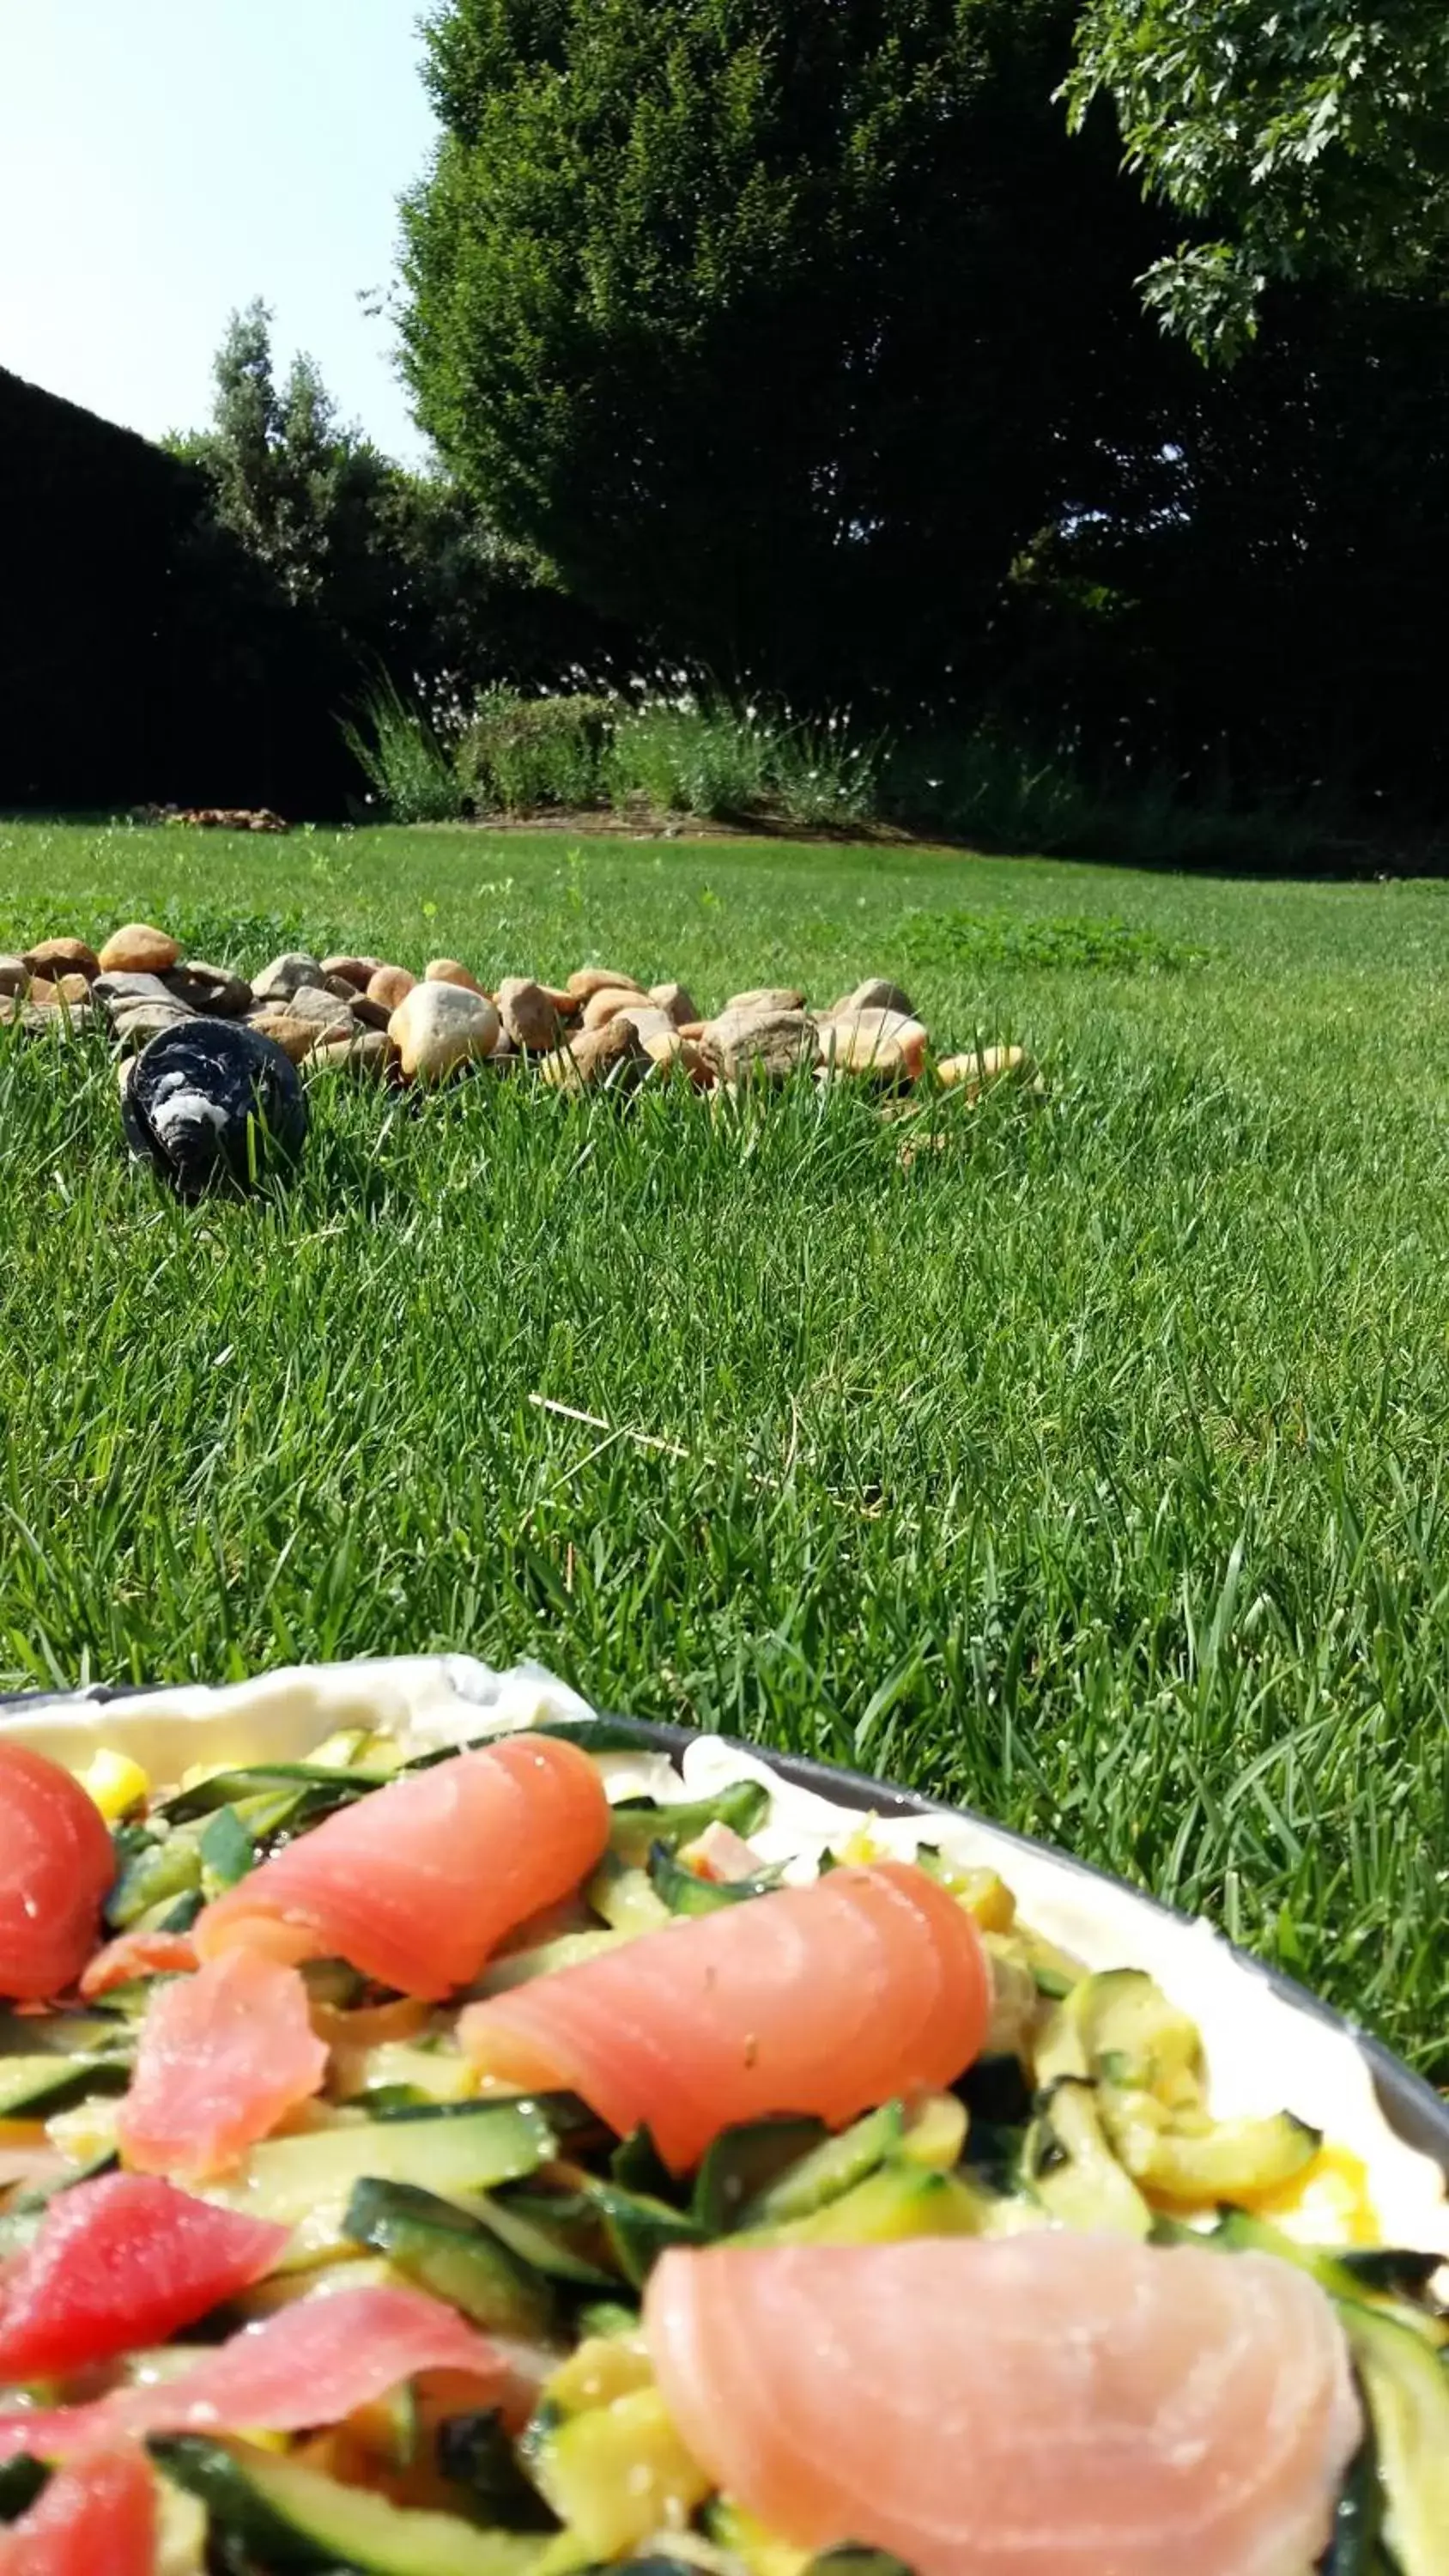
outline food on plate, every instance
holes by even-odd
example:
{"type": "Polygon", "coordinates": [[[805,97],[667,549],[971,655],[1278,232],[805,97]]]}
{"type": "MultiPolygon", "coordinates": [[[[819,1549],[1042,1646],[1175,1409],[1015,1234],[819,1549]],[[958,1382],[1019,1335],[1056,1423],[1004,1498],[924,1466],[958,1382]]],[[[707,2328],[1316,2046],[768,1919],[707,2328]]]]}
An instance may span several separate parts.
{"type": "Polygon", "coordinates": [[[95,1948],[101,1907],[114,1878],[114,1855],[105,1821],[83,1788],[57,1764],[19,1744],[0,1739],[0,1993],[21,2000],[42,2000],[71,1986],[95,1948]]]}
{"type": "Polygon", "coordinates": [[[1099,2576],[1267,2576],[1309,2567],[1329,2540],[1342,2482],[1364,2430],[1343,2333],[1326,2294],[1306,2275],[1262,2255],[1229,2262],[1204,2249],[1125,2246],[1103,2237],[1050,2232],[994,2242],[671,2250],[653,2272],[644,2303],[644,2333],[667,2411],[714,2484],[748,2514],[804,2550],[853,2539],[893,2553],[924,2576],[1099,2576]]]}
{"type": "Polygon", "coordinates": [[[558,1741],[515,1737],[391,1784],[294,1840],[212,1903],[197,1920],[194,1939],[203,1961],[243,1943],[291,1963],[333,1956],[405,1994],[439,1999],[477,1974],[501,1938],[529,1916],[572,1891],[602,1853],[608,1833],[607,1799],[599,1775],[578,1748],[558,1741]]]}
{"type": "MultiPolygon", "coordinates": [[[[388,2576],[578,2576],[606,2566],[670,2576],[1305,2576],[1326,2548],[1334,2576],[1449,2576],[1449,2325],[1440,2296],[1449,2221],[1395,2236],[1406,2153],[1346,2095],[1343,2132],[1295,2057],[1248,2086],[1192,1948],[1124,1965],[1049,1901],[1027,1846],[980,1866],[953,1819],[879,1823],[789,1791],[742,1753],[670,1764],[627,1722],[568,1718],[482,1740],[375,1721],[354,1686],[345,1725],[273,1757],[164,1775],[118,1743],[88,1746],[90,1879],[32,1870],[30,1937],[0,1963],[0,2400],[0,2576],[274,2576],[304,2568],[388,2576]]],[[[44,1765],[37,1811],[69,1813],[70,1780],[44,1765]]]]}
{"type": "Polygon", "coordinates": [[[157,2177],[116,2173],[93,2177],[56,2196],[44,2212],[35,2241],[0,2274],[0,2379],[22,2381],[61,2376],[165,2340],[257,2282],[280,2258],[288,2232],[273,2223],[210,2206],[157,2177]]]}
{"type": "Polygon", "coordinates": [[[884,2099],[954,2082],[978,2056],[990,2016],[989,1970],[975,1923],[947,1892],[914,1865],[888,1864],[835,1871],[808,1888],[774,1889],[739,1911],[731,1907],[663,1929],[469,2007],[458,2026],[463,2052],[494,2077],[532,2087],[571,2087],[621,2135],[646,2124],[666,2165],[687,2172],[722,2128],[784,2111],[817,2116],[837,2128],[884,2099]]]}
{"type": "Polygon", "coordinates": [[[16,2491],[18,2514],[0,2534],[0,2576],[152,2576],[156,2566],[157,2504],[155,2484],[144,2458],[132,2445],[96,2451],[71,2463],[50,2478],[38,2470],[27,2497],[23,2486],[16,2491]]]}
{"type": "Polygon", "coordinates": [[[311,2027],[308,1992],[298,1972],[259,1952],[243,1949],[223,1955],[194,1972],[158,1981],[141,2022],[131,2082],[117,2120],[117,2139],[128,2164],[139,2171],[205,2182],[237,2166],[247,2149],[275,2129],[286,2115],[320,2091],[327,2071],[328,2051],[311,2027]]]}

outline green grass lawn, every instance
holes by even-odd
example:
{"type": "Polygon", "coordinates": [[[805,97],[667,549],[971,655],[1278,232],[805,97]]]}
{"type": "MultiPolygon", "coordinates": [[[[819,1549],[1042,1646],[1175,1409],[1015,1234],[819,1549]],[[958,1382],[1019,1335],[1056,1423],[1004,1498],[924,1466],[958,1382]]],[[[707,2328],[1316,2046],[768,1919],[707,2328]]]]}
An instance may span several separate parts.
{"type": "Polygon", "coordinates": [[[895,851],[601,842],[443,831],[256,839],[0,824],[0,949],[141,915],[175,924],[195,954],[257,966],[282,945],[460,955],[488,976],[601,962],[686,980],[707,1007],[741,985],[796,979],[825,1000],[871,971],[903,979],[943,1049],[981,1034],[1027,1040],[1051,1077],[1045,1110],[1010,1094],[938,1119],[947,1146],[902,1162],[901,1133],[858,1097],[787,1096],[735,1120],[664,1092],[620,1115],[482,1079],[421,1103],[329,1087],[301,1181],[285,1204],[183,1211],[125,1167],[106,1051],[0,1043],[0,1682],[233,1676],[282,1659],[446,1646],[547,1661],[602,1705],[713,1724],[908,1778],[1047,1836],[1212,1918],[1370,2022],[1441,2082],[1449,2079],[1449,1196],[1449,887],[1234,884],[895,851]]]}

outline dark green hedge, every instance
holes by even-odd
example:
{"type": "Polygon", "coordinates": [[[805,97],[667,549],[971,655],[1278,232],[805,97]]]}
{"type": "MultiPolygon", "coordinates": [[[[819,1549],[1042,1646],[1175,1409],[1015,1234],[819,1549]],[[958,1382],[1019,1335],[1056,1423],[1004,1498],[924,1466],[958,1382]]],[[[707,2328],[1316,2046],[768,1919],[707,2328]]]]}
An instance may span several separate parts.
{"type": "Polygon", "coordinates": [[[112,809],[146,801],[273,805],[293,816],[341,810],[351,777],[334,718],[352,683],[333,641],[282,595],[211,518],[204,478],[169,453],[0,369],[0,808],[112,809]]]}

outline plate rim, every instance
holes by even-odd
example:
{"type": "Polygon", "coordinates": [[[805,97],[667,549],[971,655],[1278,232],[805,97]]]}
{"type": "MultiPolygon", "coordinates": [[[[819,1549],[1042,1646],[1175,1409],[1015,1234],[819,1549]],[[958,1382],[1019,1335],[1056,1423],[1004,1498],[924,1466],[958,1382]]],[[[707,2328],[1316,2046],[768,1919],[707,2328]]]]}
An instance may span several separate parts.
{"type": "MultiPolygon", "coordinates": [[[[1120,1878],[1051,1842],[1025,1834],[969,1806],[957,1805],[895,1782],[799,1753],[673,1721],[630,1718],[626,1722],[648,1743],[677,1758],[691,1742],[710,1736],[767,1765],[790,1784],[837,1801],[856,1812],[955,1818],[988,1828],[1025,1851],[1043,1853],[1081,1879],[1128,1893],[1165,1919],[1181,1925],[1194,1919],[1134,1882],[1120,1878]]],[[[1237,1962],[1283,2002],[1350,2038],[1366,2061],[1383,2115],[1403,2143],[1439,2163],[1449,2191],[1449,2102],[1373,2034],[1289,1976],[1213,1930],[1237,1962]]],[[[167,1685],[98,1683],[75,1691],[0,1693],[0,1713],[98,1707],[151,1694],[167,1685]]],[[[595,1714],[604,1721],[618,1713],[601,1710],[595,1714]]]]}

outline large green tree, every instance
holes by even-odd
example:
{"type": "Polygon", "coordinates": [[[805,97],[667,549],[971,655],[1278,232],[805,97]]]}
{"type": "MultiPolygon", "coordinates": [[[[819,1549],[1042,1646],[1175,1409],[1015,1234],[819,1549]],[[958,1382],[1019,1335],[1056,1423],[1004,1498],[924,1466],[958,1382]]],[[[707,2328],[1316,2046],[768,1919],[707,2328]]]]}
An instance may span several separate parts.
{"type": "Polygon", "coordinates": [[[1442,0],[1154,0],[1084,0],[1077,60],[1067,91],[1075,119],[1104,94],[1116,105],[1129,165],[1173,208],[1193,219],[1194,236],[1155,262],[1145,276],[1147,299],[1206,356],[1239,356],[1256,331],[1265,286],[1327,275],[1353,286],[1449,290],[1449,6],[1442,0]]]}
{"type": "Polygon", "coordinates": [[[174,452],[206,474],[217,520],[292,603],[322,623],[357,679],[381,666],[409,691],[558,669],[594,635],[540,580],[537,566],[499,538],[479,509],[446,471],[411,472],[390,459],[341,416],[314,360],[299,354],[279,382],[273,354],[270,310],[258,299],[230,318],[214,363],[215,400],[208,427],[169,441],[174,452]]]}
{"type": "Polygon", "coordinates": [[[1108,508],[1156,474],[1170,371],[1142,319],[1132,281],[1167,238],[1119,175],[1110,131],[1072,143],[1052,94],[1070,67],[1071,0],[441,0],[427,31],[427,78],[443,131],[433,169],[405,206],[404,352],[421,419],[493,520],[594,603],[715,666],[822,692],[883,676],[938,675],[987,651],[992,609],[1015,553],[1045,522],[1108,508]]]}

